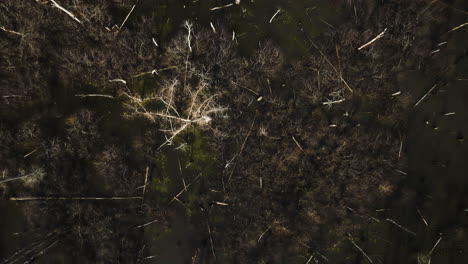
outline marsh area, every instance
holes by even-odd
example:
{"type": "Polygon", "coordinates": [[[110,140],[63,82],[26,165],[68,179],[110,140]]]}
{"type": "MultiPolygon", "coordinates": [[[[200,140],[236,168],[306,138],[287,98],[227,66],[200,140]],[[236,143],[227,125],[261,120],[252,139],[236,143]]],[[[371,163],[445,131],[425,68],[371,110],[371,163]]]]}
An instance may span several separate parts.
{"type": "Polygon", "coordinates": [[[456,0],[149,0],[61,1],[3,0],[0,4],[0,263],[11,263],[288,263],[412,263],[419,264],[468,263],[468,150],[465,138],[468,132],[468,1],[456,0]]]}

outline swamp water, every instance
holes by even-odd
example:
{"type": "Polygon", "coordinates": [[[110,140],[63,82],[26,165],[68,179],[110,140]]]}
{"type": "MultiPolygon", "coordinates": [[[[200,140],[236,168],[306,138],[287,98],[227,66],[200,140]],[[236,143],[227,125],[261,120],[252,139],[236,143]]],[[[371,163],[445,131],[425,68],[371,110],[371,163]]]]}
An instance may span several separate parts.
{"type": "MultiPolygon", "coordinates": [[[[370,221],[367,229],[354,239],[375,263],[413,263],[418,258],[424,262],[437,240],[442,238],[431,254],[431,263],[463,263],[468,261],[468,192],[466,188],[468,181],[468,149],[464,138],[468,132],[468,62],[465,49],[468,45],[465,33],[464,37],[456,36],[448,38],[450,56],[463,56],[453,68],[458,78],[448,81],[441,81],[432,76],[425,76],[416,69],[409,69],[399,83],[400,89],[412,91],[415,98],[423,96],[434,83],[439,82],[438,89],[419,106],[415,107],[410,117],[409,126],[404,139],[403,151],[408,157],[409,166],[406,177],[395,197],[389,200],[389,206],[377,214],[390,210],[393,218],[413,233],[405,232],[388,221],[370,221]],[[416,194],[410,199],[402,202],[403,189],[416,194]]],[[[197,248],[210,248],[206,243],[206,230],[196,230],[193,225],[207,220],[197,209],[217,196],[203,186],[209,177],[215,177],[217,172],[211,166],[216,157],[206,145],[206,140],[199,130],[193,129],[187,138],[176,138],[174,145],[165,147],[154,159],[153,164],[149,167],[150,179],[145,199],[160,201],[172,208],[171,222],[169,226],[161,226],[156,222],[144,227],[144,238],[146,246],[141,255],[149,263],[189,263],[197,248]],[[173,199],[184,187],[184,183],[189,190],[175,200],[173,199]]],[[[161,46],[177,31],[184,20],[189,19],[207,26],[218,18],[228,15],[238,18],[234,30],[238,34],[239,47],[245,55],[252,53],[259,41],[270,37],[292,58],[307,54],[310,47],[306,38],[313,38],[334,25],[348,23],[350,10],[339,8],[330,1],[299,0],[295,1],[277,1],[256,0],[240,8],[236,6],[210,12],[214,1],[157,1],[143,0],[138,3],[134,14],[153,14],[161,46]],[[275,19],[282,23],[268,23],[278,8],[282,9],[275,19]]],[[[20,202],[0,201],[2,214],[1,225],[0,261],[9,261],[3,256],[11,256],[20,249],[32,243],[35,237],[27,234],[37,231],[25,225],[20,202]]],[[[109,134],[114,130],[123,131],[122,138],[132,139],[132,135],[142,124],[121,124],[119,105],[102,105],[109,113],[108,124],[109,134]]],[[[326,257],[329,263],[368,263],[368,261],[350,242],[339,246],[335,255],[326,257]]],[[[79,108],[81,101],[65,95],[57,95],[57,100],[67,113],[69,107],[79,108]]],[[[67,256],[60,255],[60,247],[51,250],[51,256],[64,259],[55,263],[67,263],[67,256]]],[[[282,263],[306,263],[306,256],[293,256],[282,263]]],[[[104,182],[97,179],[95,189],[105,192],[104,182]]],[[[222,225],[222,220],[212,216],[213,224],[222,225]]],[[[116,14],[124,17],[128,10],[115,10],[116,14]]],[[[37,263],[52,263],[46,257],[37,263]]],[[[155,219],[145,219],[145,224],[155,219]]],[[[454,16],[453,21],[460,19],[454,16]]]]}

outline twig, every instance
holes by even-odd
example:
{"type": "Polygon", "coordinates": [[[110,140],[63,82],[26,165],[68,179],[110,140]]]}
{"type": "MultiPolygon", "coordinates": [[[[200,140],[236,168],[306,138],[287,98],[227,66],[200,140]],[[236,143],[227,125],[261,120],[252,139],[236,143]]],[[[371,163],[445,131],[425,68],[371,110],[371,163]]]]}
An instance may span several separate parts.
{"type": "Polygon", "coordinates": [[[234,5],[234,3],[232,3],[222,6],[214,7],[208,10],[212,11],[221,9],[229,7],[234,5]]]}
{"type": "Polygon", "coordinates": [[[273,15],[269,21],[270,24],[277,15],[278,15],[281,10],[281,9],[282,8],[278,9],[274,15],[273,15]]]}
{"type": "Polygon", "coordinates": [[[77,94],[74,96],[82,98],[89,97],[101,97],[110,98],[114,98],[113,96],[104,94],[77,94]]]}
{"type": "Polygon", "coordinates": [[[2,264],[7,263],[11,264],[14,263],[23,258],[25,258],[31,253],[38,249],[50,238],[55,234],[56,234],[56,231],[54,231],[50,233],[41,241],[34,242],[28,246],[18,251],[8,258],[3,261],[2,264]],[[23,253],[23,254],[16,257],[19,253],[23,253]]]}
{"type": "Polygon", "coordinates": [[[82,22],[73,14],[69,11],[64,8],[58,4],[55,0],[51,0],[51,3],[56,7],[67,14],[69,16],[76,21],[81,24],[82,22]]]}
{"type": "Polygon", "coordinates": [[[258,96],[259,94],[259,93],[249,88],[239,84],[233,81],[230,82],[233,83],[233,84],[249,91],[254,94],[258,96]]]}
{"type": "Polygon", "coordinates": [[[121,79],[111,79],[113,80],[109,80],[109,82],[121,82],[125,84],[127,83],[125,80],[121,79]]]}
{"type": "Polygon", "coordinates": [[[334,66],[328,59],[318,46],[310,39],[309,40],[311,43],[319,52],[326,61],[332,68],[339,77],[340,79],[351,92],[353,92],[353,91],[349,85],[347,83],[339,72],[334,66]]]}
{"type": "Polygon", "coordinates": [[[202,85],[195,93],[192,97],[192,101],[190,105],[189,112],[187,116],[187,120],[191,120],[190,119],[192,115],[193,107],[196,101],[197,97],[201,90],[203,90],[206,86],[207,85],[202,85]]]}
{"type": "Polygon", "coordinates": [[[427,256],[431,256],[433,252],[438,245],[442,239],[442,237],[440,237],[436,242],[427,256]]]}
{"type": "Polygon", "coordinates": [[[187,30],[188,31],[187,36],[187,42],[189,49],[190,52],[192,52],[191,41],[192,37],[191,36],[192,28],[192,24],[187,20],[186,22],[185,20],[184,26],[187,30]]]}
{"type": "Polygon", "coordinates": [[[21,36],[24,36],[27,35],[13,30],[9,30],[7,29],[3,26],[1,26],[0,29],[4,31],[5,32],[21,36]]]}
{"type": "Polygon", "coordinates": [[[363,254],[370,263],[373,263],[372,259],[363,251],[363,249],[358,246],[355,242],[352,236],[348,232],[348,238],[353,245],[363,254]]]}
{"type": "Polygon", "coordinates": [[[433,2],[437,2],[450,8],[456,11],[460,12],[464,14],[468,14],[468,12],[465,11],[457,8],[452,5],[449,4],[444,1],[438,0],[433,0],[433,2]]]}
{"type": "Polygon", "coordinates": [[[261,240],[266,233],[271,229],[271,226],[267,228],[259,237],[257,241],[257,243],[261,240]]]}
{"type": "Polygon", "coordinates": [[[171,137],[165,141],[162,145],[158,147],[158,150],[162,148],[164,146],[171,143],[174,138],[180,133],[184,131],[188,126],[191,123],[187,123],[183,125],[180,128],[173,132],[171,137]]]}
{"type": "Polygon", "coordinates": [[[136,6],[137,5],[133,5],[133,6],[122,23],[119,28],[119,29],[123,29],[122,28],[126,22],[136,6]]]}
{"type": "Polygon", "coordinates": [[[209,223],[207,223],[207,224],[209,235],[210,240],[211,248],[212,253],[216,261],[216,257],[217,258],[214,250],[214,246],[212,237],[211,233],[211,229],[209,225],[209,223]]]}
{"type": "Polygon", "coordinates": [[[404,175],[408,175],[409,174],[403,171],[395,169],[397,170],[394,170],[404,175]]]}
{"type": "Polygon", "coordinates": [[[136,229],[144,227],[156,222],[160,221],[158,220],[155,220],[151,221],[147,223],[140,225],[137,226],[132,229],[136,229]]]}
{"type": "Polygon", "coordinates": [[[337,29],[335,27],[327,22],[321,18],[319,18],[319,20],[328,26],[333,29],[337,29]]]}
{"type": "Polygon", "coordinates": [[[400,159],[403,146],[403,140],[404,140],[402,137],[400,144],[400,146],[398,155],[398,159],[400,159]]]}
{"type": "Polygon", "coordinates": [[[145,178],[143,188],[142,194],[142,198],[144,198],[145,193],[148,179],[149,171],[149,166],[146,167],[145,178]]]}
{"type": "Polygon", "coordinates": [[[304,149],[302,147],[295,138],[293,135],[292,138],[295,143],[299,149],[303,152],[304,152],[304,149]]]}
{"type": "Polygon", "coordinates": [[[203,174],[215,161],[216,160],[214,160],[201,171],[190,183],[185,186],[184,187],[180,192],[175,195],[173,199],[169,202],[169,204],[173,202],[174,200],[178,199],[179,196],[185,191],[187,191],[187,188],[191,186],[194,182],[200,178],[203,174]]]}
{"type": "Polygon", "coordinates": [[[436,88],[437,84],[434,84],[430,90],[425,94],[422,96],[420,100],[419,99],[417,103],[415,103],[415,105],[413,107],[413,108],[420,104],[427,96],[429,94],[436,88]]]}
{"type": "Polygon", "coordinates": [[[305,264],[309,264],[312,260],[314,257],[313,253],[305,264]]]}
{"type": "Polygon", "coordinates": [[[180,121],[190,123],[195,121],[192,120],[183,118],[175,116],[159,113],[153,113],[154,115],[167,118],[172,119],[178,120],[180,121]]]}
{"type": "Polygon", "coordinates": [[[23,158],[25,158],[31,155],[36,152],[39,148],[39,147],[35,149],[28,153],[23,156],[23,158]]]}
{"type": "Polygon", "coordinates": [[[358,50],[360,50],[370,45],[379,39],[382,38],[387,30],[387,28],[385,28],[383,32],[382,32],[370,41],[363,45],[358,48],[358,50]]]}
{"type": "Polygon", "coordinates": [[[341,99],[339,100],[332,101],[322,102],[323,105],[331,105],[344,102],[345,100],[346,99],[341,99]]]}
{"type": "Polygon", "coordinates": [[[58,242],[58,240],[56,240],[47,247],[41,251],[37,254],[31,257],[28,261],[24,262],[26,264],[26,263],[30,263],[35,260],[38,256],[43,255],[44,253],[58,242]]]}
{"type": "Polygon", "coordinates": [[[465,23],[464,23],[458,26],[453,28],[447,32],[446,33],[452,32],[457,30],[467,25],[468,25],[468,22],[467,22],[465,23]]]}
{"type": "Polygon", "coordinates": [[[423,216],[419,209],[417,207],[417,211],[422,220],[424,224],[428,227],[428,223],[424,217],[423,216]]]}
{"type": "Polygon", "coordinates": [[[178,160],[179,170],[182,181],[185,191],[187,192],[187,188],[186,183],[183,176],[182,169],[179,157],[178,160]]]}
{"type": "Polygon", "coordinates": [[[214,33],[216,34],[216,30],[212,22],[210,22],[210,25],[214,33]]]}
{"type": "Polygon", "coordinates": [[[45,200],[140,200],[143,198],[141,197],[10,197],[9,200],[18,201],[26,201],[45,200]]]}
{"type": "Polygon", "coordinates": [[[414,236],[416,236],[416,233],[412,231],[411,231],[395,222],[394,220],[387,218],[386,219],[386,220],[392,223],[406,232],[414,236]]]}
{"type": "Polygon", "coordinates": [[[159,47],[158,43],[156,42],[155,38],[152,38],[152,42],[154,43],[156,47],[159,47]]]}
{"type": "MultiPolygon", "coordinates": [[[[240,157],[242,153],[248,138],[249,138],[250,135],[253,128],[254,124],[255,123],[257,114],[256,113],[249,129],[248,133],[245,138],[242,145],[240,150],[237,156],[237,159],[240,157]]],[[[230,181],[232,176],[233,175],[237,165],[238,161],[238,159],[235,163],[228,179],[228,181],[230,181]]]]}
{"type": "MultiPolygon", "coordinates": [[[[171,66],[160,69],[155,69],[151,71],[144,72],[131,76],[133,78],[139,77],[148,74],[154,74],[159,75],[159,72],[165,71],[171,69],[175,69],[179,67],[177,66],[171,66]]],[[[113,81],[118,81],[122,79],[116,79],[113,81]]],[[[126,83],[123,79],[122,82],[123,80],[125,84],[126,83]]]]}
{"type": "Polygon", "coordinates": [[[12,181],[21,179],[32,176],[33,175],[35,174],[33,173],[32,173],[25,175],[16,177],[8,178],[9,179],[0,180],[0,184],[12,181]]]}
{"type": "Polygon", "coordinates": [[[5,95],[1,97],[6,98],[19,98],[24,97],[26,96],[18,95],[5,95]]]}
{"type": "Polygon", "coordinates": [[[328,262],[329,261],[327,257],[326,257],[316,250],[315,252],[322,258],[326,261],[328,262]]]}

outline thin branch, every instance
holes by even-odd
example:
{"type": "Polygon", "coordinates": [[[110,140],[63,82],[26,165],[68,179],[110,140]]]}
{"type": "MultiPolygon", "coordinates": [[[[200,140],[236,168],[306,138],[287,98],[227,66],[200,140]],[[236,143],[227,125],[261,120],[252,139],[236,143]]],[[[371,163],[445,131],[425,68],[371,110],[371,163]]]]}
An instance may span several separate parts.
{"type": "Polygon", "coordinates": [[[358,50],[360,50],[370,45],[379,39],[382,38],[387,30],[387,28],[385,28],[383,32],[382,32],[370,41],[363,45],[358,48],[358,50]]]}
{"type": "Polygon", "coordinates": [[[169,204],[173,202],[174,200],[178,199],[178,198],[182,193],[186,192],[188,187],[189,187],[202,176],[205,171],[213,164],[214,164],[215,160],[214,160],[203,169],[190,183],[185,186],[184,187],[179,193],[177,193],[169,203],[169,204]]]}
{"type": "Polygon", "coordinates": [[[214,245],[211,233],[211,229],[209,225],[209,223],[207,223],[208,231],[210,240],[211,248],[212,253],[215,259],[215,261],[217,257],[216,256],[214,249],[214,245]]]}
{"type": "Polygon", "coordinates": [[[158,220],[155,220],[151,221],[147,223],[140,225],[137,226],[132,229],[136,229],[144,227],[156,222],[160,221],[158,220]]]}
{"type": "Polygon", "coordinates": [[[403,146],[403,142],[404,140],[402,137],[400,144],[398,156],[398,159],[402,158],[401,157],[402,150],[403,146]]]}
{"type": "Polygon", "coordinates": [[[304,152],[304,149],[302,147],[295,138],[293,135],[292,138],[295,143],[299,149],[303,152],[304,152]]]}
{"type": "Polygon", "coordinates": [[[373,263],[372,259],[363,251],[363,249],[358,246],[355,242],[352,236],[348,232],[348,238],[353,245],[363,254],[370,263],[373,263]]]}
{"type": "Polygon", "coordinates": [[[31,173],[26,175],[15,177],[5,179],[1,180],[0,179],[0,184],[12,181],[21,179],[35,175],[33,174],[35,173],[31,173]]]}
{"type": "Polygon", "coordinates": [[[214,7],[208,10],[212,11],[221,9],[229,7],[234,5],[234,3],[232,3],[222,6],[214,7]]]}
{"type": "Polygon", "coordinates": [[[394,170],[404,175],[408,175],[409,174],[403,171],[395,169],[397,170],[394,170]]]}
{"type": "Polygon", "coordinates": [[[442,238],[441,236],[436,242],[427,256],[431,256],[433,252],[440,242],[441,242],[442,238]]]}
{"type": "Polygon", "coordinates": [[[141,197],[10,197],[9,200],[16,201],[28,201],[47,200],[140,200],[143,198],[141,197]]]}
{"type": "Polygon", "coordinates": [[[446,33],[452,32],[457,30],[467,25],[468,25],[468,22],[467,22],[465,23],[464,23],[458,26],[453,28],[447,32],[446,33]]]}
{"type": "Polygon", "coordinates": [[[242,88],[247,90],[256,95],[259,96],[259,93],[249,88],[239,84],[233,81],[231,81],[231,83],[242,88]]]}
{"type": "Polygon", "coordinates": [[[333,101],[322,102],[323,105],[327,105],[329,106],[335,104],[341,103],[345,101],[345,99],[341,99],[333,101]]]}
{"type": "Polygon", "coordinates": [[[31,257],[28,261],[24,262],[26,264],[26,263],[30,263],[34,261],[35,259],[41,255],[42,255],[48,250],[55,245],[58,241],[59,240],[56,240],[48,246],[37,254],[31,257]]]}
{"type": "MultiPolygon", "coordinates": [[[[255,115],[252,122],[247,135],[246,136],[244,140],[240,150],[237,156],[238,159],[241,155],[243,151],[247,141],[250,135],[253,128],[254,124],[255,123],[257,114],[255,114],[255,115]]],[[[230,181],[232,176],[233,175],[237,165],[238,161],[237,159],[234,165],[230,175],[228,179],[228,181],[230,181]]]]}
{"type": "Polygon", "coordinates": [[[280,13],[281,9],[282,8],[278,9],[274,15],[273,15],[269,21],[269,23],[272,23],[273,19],[280,13]]]}
{"type": "MultiPolygon", "coordinates": [[[[166,70],[175,69],[179,67],[177,66],[170,66],[160,69],[153,69],[152,71],[148,71],[144,72],[131,76],[133,78],[134,78],[149,74],[154,74],[159,75],[159,72],[166,71],[166,70]]],[[[119,81],[122,79],[115,79],[112,81],[119,81]]],[[[124,83],[126,83],[123,79],[124,83]]]]}
{"type": "Polygon", "coordinates": [[[165,141],[162,145],[158,147],[158,150],[162,148],[164,146],[172,142],[172,141],[177,135],[185,130],[190,123],[185,123],[187,124],[182,125],[179,129],[173,132],[171,137],[165,141]]]}
{"type": "Polygon", "coordinates": [[[145,178],[143,188],[142,194],[142,198],[144,198],[145,193],[148,180],[149,172],[149,166],[146,167],[145,178]]]}
{"type": "Polygon", "coordinates": [[[191,21],[190,23],[187,19],[187,21],[185,21],[184,26],[187,30],[188,31],[187,36],[187,41],[188,47],[190,52],[192,52],[191,42],[192,36],[191,38],[192,29],[193,25],[192,27],[191,21]]]}
{"type": "Polygon", "coordinates": [[[159,47],[158,43],[156,42],[155,38],[152,38],[152,42],[154,43],[156,47],[159,47]]]}
{"type": "Polygon", "coordinates": [[[419,209],[417,207],[417,211],[423,222],[426,226],[427,228],[428,226],[428,222],[426,220],[423,216],[419,209]]]}
{"type": "Polygon", "coordinates": [[[344,79],[340,73],[336,68],[325,55],[321,50],[313,41],[309,39],[309,40],[311,43],[319,52],[326,61],[332,68],[339,77],[340,79],[348,89],[352,92],[354,92],[353,91],[346,81],[344,79]]]}
{"type": "Polygon", "coordinates": [[[119,28],[119,29],[123,29],[122,28],[126,22],[136,6],[137,5],[133,5],[133,6],[122,23],[119,28]]]}
{"type": "Polygon", "coordinates": [[[109,82],[120,82],[126,84],[127,82],[125,80],[121,79],[111,79],[113,80],[109,80],[109,82]]]}
{"type": "Polygon", "coordinates": [[[387,218],[386,219],[386,220],[392,223],[401,229],[410,234],[414,236],[416,236],[416,233],[412,231],[411,231],[408,229],[395,222],[394,220],[387,218]]]}
{"type": "Polygon", "coordinates": [[[305,264],[309,264],[312,260],[314,257],[313,253],[305,264]]]}
{"type": "Polygon", "coordinates": [[[7,29],[3,26],[1,26],[0,29],[4,31],[5,32],[21,36],[24,36],[27,35],[13,30],[9,30],[7,29]]]}
{"type": "Polygon", "coordinates": [[[257,241],[257,243],[260,242],[260,241],[263,237],[271,228],[271,226],[267,228],[259,237],[257,241]]]}
{"type": "Polygon", "coordinates": [[[210,25],[214,33],[216,34],[216,30],[212,22],[210,22],[210,25]]]}
{"type": "Polygon", "coordinates": [[[31,253],[38,249],[50,238],[55,234],[56,234],[56,230],[47,234],[47,235],[44,239],[36,242],[34,242],[18,251],[8,258],[3,261],[2,264],[6,263],[10,263],[10,264],[14,263],[23,258],[25,258],[31,253]]]}
{"type": "Polygon", "coordinates": [[[77,94],[74,96],[82,98],[89,97],[101,97],[110,98],[114,98],[113,96],[104,94],[77,94]]]}
{"type": "Polygon", "coordinates": [[[417,103],[415,103],[415,105],[413,107],[413,108],[420,104],[427,96],[429,94],[436,88],[437,84],[434,84],[430,90],[425,94],[422,96],[420,100],[419,99],[417,103]]]}
{"type": "Polygon", "coordinates": [[[67,14],[69,16],[76,21],[81,24],[82,22],[73,14],[72,13],[61,6],[54,0],[51,0],[51,4],[52,3],[54,7],[56,7],[67,14]]]}
{"type": "Polygon", "coordinates": [[[35,149],[28,153],[23,156],[23,158],[26,158],[34,153],[38,150],[39,150],[39,147],[35,149]]]}

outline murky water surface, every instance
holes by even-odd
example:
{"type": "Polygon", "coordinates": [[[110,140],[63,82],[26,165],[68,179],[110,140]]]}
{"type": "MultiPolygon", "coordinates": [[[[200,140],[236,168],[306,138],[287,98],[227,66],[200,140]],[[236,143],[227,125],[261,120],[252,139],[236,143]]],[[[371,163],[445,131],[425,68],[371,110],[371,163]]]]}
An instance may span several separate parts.
{"type": "MultiPolygon", "coordinates": [[[[442,238],[432,256],[432,263],[462,263],[467,260],[468,237],[468,149],[465,137],[468,133],[468,59],[465,52],[468,42],[465,32],[448,38],[448,47],[445,54],[462,56],[453,68],[455,78],[444,82],[435,76],[425,76],[418,68],[405,69],[405,73],[398,83],[400,90],[408,91],[416,97],[422,97],[435,82],[439,87],[421,104],[412,111],[404,140],[403,152],[408,156],[409,164],[406,176],[394,198],[389,201],[388,206],[375,214],[390,215],[417,236],[404,232],[388,221],[371,222],[356,241],[376,263],[416,263],[407,261],[419,256],[422,261],[438,239],[442,238]],[[403,203],[401,197],[407,189],[417,194],[415,198],[403,203]]],[[[307,54],[310,48],[306,38],[313,38],[334,26],[350,21],[349,10],[333,1],[319,0],[268,0],[242,1],[242,4],[213,11],[209,9],[230,1],[180,1],[171,0],[161,1],[143,0],[138,3],[134,15],[151,15],[155,33],[161,46],[177,31],[184,20],[190,19],[206,26],[224,16],[234,17],[237,22],[231,30],[238,36],[239,48],[247,56],[251,54],[259,41],[266,38],[272,39],[293,59],[307,54]],[[279,9],[273,23],[268,22],[279,9]]],[[[179,139],[182,148],[168,147],[154,158],[150,171],[153,181],[149,187],[146,199],[155,199],[172,208],[171,226],[162,226],[155,223],[144,228],[144,239],[147,245],[143,254],[157,263],[189,263],[197,248],[204,247],[206,230],[196,230],[193,223],[205,221],[199,210],[190,209],[200,207],[201,196],[212,195],[203,184],[213,174],[212,162],[216,158],[207,147],[200,131],[193,130],[189,139],[179,139]],[[184,178],[187,184],[193,180],[188,192],[179,197],[180,201],[171,199],[184,188],[184,178]]],[[[20,203],[0,200],[0,256],[9,256],[34,242],[34,228],[26,226],[20,203]]],[[[120,105],[111,103],[107,105],[94,105],[108,112],[105,128],[108,133],[118,130],[122,137],[130,140],[140,124],[122,125],[120,105]]],[[[57,89],[56,96],[64,115],[82,106],[83,101],[73,96],[78,88],[85,92],[90,87],[57,89]]],[[[336,255],[328,257],[330,263],[368,263],[364,257],[351,243],[340,245],[336,255]]],[[[292,256],[287,263],[305,263],[302,258],[292,256]]],[[[105,184],[96,179],[96,191],[106,191],[100,185],[105,184]]],[[[115,10],[115,15],[124,17],[128,10],[115,10]]],[[[51,119],[50,130],[54,134],[54,125],[59,123],[51,119]]],[[[57,253],[58,258],[67,258],[57,253]]],[[[132,28],[131,19],[127,25],[132,28]]],[[[452,20],[458,21],[456,14],[452,20]]],[[[51,263],[46,260],[40,260],[44,263],[51,263]]]]}

